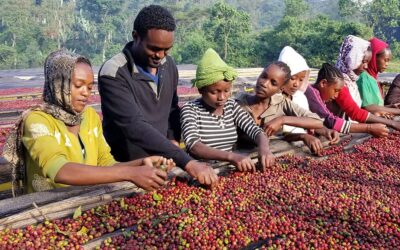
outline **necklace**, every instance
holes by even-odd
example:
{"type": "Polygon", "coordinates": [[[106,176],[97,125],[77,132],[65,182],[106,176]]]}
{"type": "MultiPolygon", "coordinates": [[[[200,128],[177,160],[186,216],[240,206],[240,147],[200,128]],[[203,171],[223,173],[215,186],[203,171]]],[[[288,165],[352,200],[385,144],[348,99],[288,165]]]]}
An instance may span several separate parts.
{"type": "Polygon", "coordinates": [[[224,129],[225,128],[225,124],[223,116],[221,115],[222,116],[217,116],[217,120],[219,124],[220,127],[224,129]]]}

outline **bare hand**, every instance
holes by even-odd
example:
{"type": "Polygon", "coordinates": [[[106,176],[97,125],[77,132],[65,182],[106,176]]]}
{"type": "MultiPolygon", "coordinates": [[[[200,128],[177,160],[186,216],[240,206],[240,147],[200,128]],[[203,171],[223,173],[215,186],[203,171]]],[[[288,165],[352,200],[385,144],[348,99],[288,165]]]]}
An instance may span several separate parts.
{"type": "Polygon", "coordinates": [[[198,180],[201,184],[208,185],[212,185],[216,184],[218,180],[218,176],[210,166],[204,163],[201,163],[197,161],[193,160],[192,160],[185,166],[185,170],[194,178],[198,180]]]}
{"type": "Polygon", "coordinates": [[[393,103],[395,104],[391,104],[390,107],[393,108],[400,108],[400,103],[393,103]]]}
{"type": "Polygon", "coordinates": [[[265,124],[264,124],[263,128],[267,136],[269,137],[271,136],[280,130],[284,124],[283,123],[283,118],[281,117],[277,117],[273,119],[265,124]]]}
{"type": "Polygon", "coordinates": [[[339,132],[335,131],[336,130],[329,129],[325,127],[322,130],[322,132],[320,134],[324,136],[328,140],[330,145],[332,145],[336,144],[340,141],[340,137],[339,132]]]}
{"type": "Polygon", "coordinates": [[[323,146],[320,140],[317,138],[311,135],[305,135],[304,139],[303,140],[304,142],[311,151],[311,152],[317,154],[315,155],[322,156],[323,146]]]}
{"type": "Polygon", "coordinates": [[[377,111],[373,113],[374,115],[382,117],[386,119],[393,119],[394,115],[391,113],[384,111],[377,111]]]}
{"type": "Polygon", "coordinates": [[[260,153],[259,151],[259,164],[261,164],[262,171],[266,171],[266,169],[272,167],[274,164],[275,166],[275,161],[276,159],[274,155],[270,152],[264,153],[260,153]]]}
{"type": "Polygon", "coordinates": [[[369,133],[375,137],[387,137],[389,132],[389,129],[383,124],[375,123],[373,124],[368,124],[368,133],[369,133]]]}
{"type": "Polygon", "coordinates": [[[146,165],[139,166],[132,168],[129,169],[129,173],[127,173],[128,180],[132,182],[139,187],[144,189],[148,191],[151,191],[160,187],[164,185],[167,180],[167,173],[164,171],[156,168],[151,165],[146,164],[146,165]]]}
{"type": "Polygon", "coordinates": [[[229,162],[236,166],[239,170],[240,171],[244,172],[249,171],[255,171],[256,169],[255,165],[252,161],[250,157],[246,156],[236,153],[230,152],[229,155],[229,162]]]}
{"type": "Polygon", "coordinates": [[[175,162],[171,159],[166,159],[165,157],[159,156],[151,156],[143,159],[143,164],[146,165],[152,166],[158,168],[167,172],[171,170],[176,166],[175,162]]]}
{"type": "Polygon", "coordinates": [[[390,125],[390,127],[391,127],[396,130],[399,131],[400,131],[400,122],[396,121],[392,121],[390,125]]]}

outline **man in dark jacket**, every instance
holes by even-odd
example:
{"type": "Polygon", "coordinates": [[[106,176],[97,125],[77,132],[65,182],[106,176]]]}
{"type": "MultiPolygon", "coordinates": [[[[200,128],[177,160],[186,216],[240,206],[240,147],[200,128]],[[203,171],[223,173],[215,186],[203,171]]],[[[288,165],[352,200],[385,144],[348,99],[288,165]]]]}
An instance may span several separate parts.
{"type": "MultiPolygon", "coordinates": [[[[175,21],[169,11],[160,6],[151,5],[141,10],[134,21],[133,40],[125,45],[123,51],[104,63],[100,70],[98,80],[102,106],[104,135],[112,150],[114,157],[119,161],[127,161],[151,155],[161,155],[168,158],[172,158],[176,163],[201,183],[210,185],[216,182],[218,178],[210,166],[196,161],[177,146],[180,139],[180,132],[178,98],[177,94],[178,74],[177,68],[172,58],[167,55],[173,45],[174,39],[175,21]]],[[[149,182],[153,182],[154,187],[158,187],[159,183],[149,178],[149,182]]]]}

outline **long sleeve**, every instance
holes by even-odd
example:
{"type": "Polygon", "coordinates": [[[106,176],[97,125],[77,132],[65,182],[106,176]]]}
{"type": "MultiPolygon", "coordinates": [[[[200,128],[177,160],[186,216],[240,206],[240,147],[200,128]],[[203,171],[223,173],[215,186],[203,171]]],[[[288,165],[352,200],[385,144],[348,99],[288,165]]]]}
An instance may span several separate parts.
{"type": "MultiPolygon", "coordinates": [[[[51,124],[54,124],[44,116],[36,112],[33,112],[29,114],[24,123],[24,132],[22,140],[27,152],[31,158],[40,168],[43,176],[50,178],[54,182],[55,177],[62,166],[69,162],[66,146],[59,143],[59,135],[57,135],[55,127],[51,124]]],[[[68,145],[70,144],[66,143],[64,144],[68,145]]]]}
{"type": "Polygon", "coordinates": [[[179,99],[178,94],[177,96],[177,91],[175,90],[172,101],[171,106],[171,108],[169,116],[168,127],[167,134],[167,138],[171,140],[175,140],[179,142],[181,138],[181,134],[180,115],[180,109],[178,105],[179,99]]]}
{"type": "Polygon", "coordinates": [[[98,166],[111,166],[113,165],[118,162],[116,161],[111,153],[111,151],[110,147],[106,141],[104,137],[103,132],[101,121],[99,117],[96,112],[92,112],[94,113],[95,125],[96,123],[95,131],[98,131],[96,136],[98,140],[97,142],[98,144],[98,166]]]}
{"type": "Polygon", "coordinates": [[[351,119],[358,122],[363,123],[368,119],[369,113],[369,112],[365,110],[360,108],[353,99],[347,87],[345,86],[344,86],[339,93],[338,97],[335,100],[336,102],[339,106],[342,111],[351,119]]]}
{"type": "Polygon", "coordinates": [[[108,119],[112,120],[118,127],[122,131],[126,145],[128,151],[134,151],[139,147],[148,152],[150,152],[155,155],[161,155],[167,158],[172,158],[180,167],[184,167],[192,158],[179,148],[171,143],[168,139],[149,123],[145,119],[141,112],[140,106],[136,101],[136,97],[132,94],[132,90],[127,80],[116,79],[115,77],[104,75],[99,75],[99,89],[102,101],[102,107],[103,113],[107,112],[108,116],[108,119]]]}
{"type": "Polygon", "coordinates": [[[324,119],[324,125],[329,128],[337,131],[343,133],[349,133],[351,124],[351,122],[347,121],[344,120],[336,116],[329,111],[325,104],[322,100],[318,90],[311,86],[308,86],[306,90],[305,94],[308,100],[310,108],[311,111],[317,114],[322,118],[324,119]]]}
{"type": "Polygon", "coordinates": [[[252,118],[249,113],[242,109],[240,105],[235,101],[233,103],[233,113],[235,124],[244,132],[251,138],[255,141],[257,136],[261,133],[264,131],[259,127],[257,125],[252,118]]]}
{"type": "Polygon", "coordinates": [[[185,104],[184,104],[181,111],[181,118],[182,134],[183,140],[187,149],[190,150],[196,142],[201,141],[201,138],[199,134],[199,130],[197,124],[197,118],[198,112],[196,112],[195,107],[190,102],[185,104]]]}

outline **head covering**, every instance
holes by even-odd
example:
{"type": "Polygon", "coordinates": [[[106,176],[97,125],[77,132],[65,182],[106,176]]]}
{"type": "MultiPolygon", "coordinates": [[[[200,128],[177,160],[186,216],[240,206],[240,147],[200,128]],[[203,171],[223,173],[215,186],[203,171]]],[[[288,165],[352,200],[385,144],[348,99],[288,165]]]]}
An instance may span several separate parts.
{"type": "Polygon", "coordinates": [[[291,73],[292,76],[298,73],[303,71],[307,71],[306,75],[303,82],[302,86],[300,86],[300,90],[304,92],[308,85],[308,81],[309,77],[310,69],[305,59],[295,50],[291,47],[289,46],[285,46],[280,53],[278,60],[285,63],[289,66],[291,73]]]}
{"type": "Polygon", "coordinates": [[[278,60],[279,61],[286,63],[289,67],[291,71],[291,75],[294,75],[298,73],[306,70],[310,70],[310,69],[305,60],[300,54],[291,47],[289,46],[285,46],[280,53],[278,60]]]}
{"type": "MultiPolygon", "coordinates": [[[[363,60],[365,53],[370,46],[369,42],[361,38],[352,35],[348,35],[345,39],[340,48],[339,55],[336,63],[336,67],[344,74],[346,74],[351,78],[356,78],[355,74],[354,74],[353,70],[358,68],[361,64],[363,60]]],[[[352,79],[355,80],[357,79],[352,79]]]]}
{"type": "Polygon", "coordinates": [[[377,79],[378,75],[378,71],[376,59],[377,54],[386,48],[389,48],[389,45],[385,42],[379,39],[374,37],[375,38],[370,39],[372,53],[372,57],[368,65],[368,67],[367,71],[370,75],[376,79],[377,79]]]}
{"type": "Polygon", "coordinates": [[[44,68],[45,84],[44,83],[43,99],[44,103],[24,111],[12,130],[11,131],[4,146],[3,155],[5,159],[11,163],[12,167],[12,187],[13,195],[16,196],[24,192],[23,184],[25,180],[25,174],[26,172],[24,158],[24,148],[22,141],[24,122],[25,119],[31,111],[41,111],[49,114],[57,119],[62,121],[67,125],[71,126],[80,124],[81,120],[81,114],[76,113],[72,108],[71,99],[71,78],[76,64],[80,59],[90,65],[89,60],[84,57],[63,49],[51,53],[45,60],[44,68]]]}
{"type": "Polygon", "coordinates": [[[231,81],[235,80],[238,74],[235,69],[227,65],[220,57],[215,50],[209,48],[205,53],[199,63],[197,67],[196,74],[196,78],[192,80],[193,86],[195,86],[199,89],[203,88],[203,87],[211,85],[219,81],[224,80],[231,81]]]}

